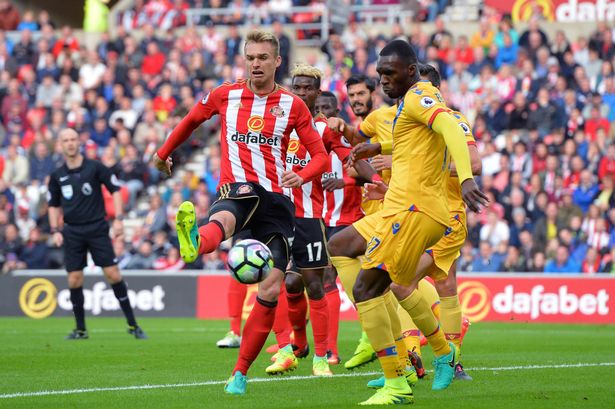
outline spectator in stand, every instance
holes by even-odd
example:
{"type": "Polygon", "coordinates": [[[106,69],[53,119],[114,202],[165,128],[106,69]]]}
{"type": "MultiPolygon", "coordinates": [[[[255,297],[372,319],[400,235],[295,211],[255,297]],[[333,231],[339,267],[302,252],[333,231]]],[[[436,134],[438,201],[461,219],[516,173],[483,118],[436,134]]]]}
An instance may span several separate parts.
{"type": "Polygon", "coordinates": [[[26,10],[23,15],[21,20],[16,29],[19,31],[29,30],[28,31],[34,32],[38,31],[40,27],[36,21],[35,22],[34,14],[32,10],[26,10]]]}
{"type": "Polygon", "coordinates": [[[68,53],[68,58],[74,52],[78,52],[80,49],[80,45],[77,39],[74,35],[70,26],[62,26],[61,36],[55,43],[52,50],[54,57],[58,58],[62,53],[68,53]]]}
{"type": "Polygon", "coordinates": [[[23,248],[22,257],[28,269],[45,269],[49,267],[47,246],[39,228],[34,226],[29,232],[29,236],[23,248]]]}
{"type": "Polygon", "coordinates": [[[584,213],[588,212],[590,206],[593,202],[599,192],[599,188],[598,184],[593,181],[594,177],[591,172],[587,170],[583,170],[581,173],[579,186],[574,190],[573,197],[573,202],[578,206],[579,206],[584,213]]]}
{"type": "Polygon", "coordinates": [[[135,255],[131,257],[129,262],[127,264],[126,269],[132,270],[139,269],[152,269],[155,261],[156,257],[152,250],[152,243],[147,240],[143,240],[139,246],[138,251],[135,255]]]}
{"type": "Polygon", "coordinates": [[[0,0],[0,30],[12,31],[17,29],[20,21],[20,16],[18,11],[16,7],[8,0],[0,0]]]}
{"type": "Polygon", "coordinates": [[[152,41],[147,44],[146,53],[147,54],[143,57],[143,61],[141,67],[141,72],[148,78],[154,77],[160,75],[164,66],[166,59],[166,57],[164,53],[160,51],[159,47],[157,42],[152,41]]]}
{"type": "Polygon", "coordinates": [[[33,154],[29,160],[30,164],[30,169],[29,176],[31,180],[37,180],[42,184],[55,168],[55,165],[48,150],[47,145],[43,142],[37,142],[33,150],[33,154]]]}
{"type": "Polygon", "coordinates": [[[175,272],[180,270],[185,267],[185,263],[180,256],[179,251],[176,247],[170,248],[167,256],[156,259],[152,266],[156,270],[167,272],[175,272]]]}
{"type": "Polygon", "coordinates": [[[494,256],[492,247],[489,242],[485,241],[481,241],[478,254],[475,257],[472,266],[472,272],[496,272],[500,271],[501,264],[502,260],[494,256]]]}
{"type": "Polygon", "coordinates": [[[470,42],[470,46],[473,48],[481,47],[486,55],[488,53],[489,49],[494,42],[495,34],[488,19],[484,18],[480,20],[479,26],[479,30],[475,33],[473,35],[470,42]]]}
{"type": "Polygon", "coordinates": [[[601,269],[600,272],[615,275],[615,247],[611,247],[611,249],[609,255],[603,259],[603,264],[601,269]]]}
{"type": "Polygon", "coordinates": [[[600,115],[600,109],[596,107],[592,107],[590,117],[585,123],[585,132],[589,137],[591,142],[596,141],[597,134],[599,129],[603,129],[606,134],[608,134],[610,130],[610,124],[608,120],[600,115]]]}
{"type": "Polygon", "coordinates": [[[557,252],[555,258],[549,261],[546,265],[544,271],[546,273],[576,273],[580,272],[580,266],[569,257],[569,253],[568,248],[562,245],[557,248],[557,252]]]}
{"type": "Polygon", "coordinates": [[[510,237],[510,229],[506,222],[501,220],[498,214],[494,210],[488,211],[487,223],[481,228],[480,235],[481,242],[489,242],[492,247],[495,248],[502,242],[508,242],[510,237]]]}
{"type": "Polygon", "coordinates": [[[18,153],[18,148],[14,145],[9,145],[6,150],[6,152],[3,175],[2,176],[5,182],[10,186],[15,186],[19,184],[26,184],[29,179],[29,174],[30,166],[26,157],[18,153]]]}

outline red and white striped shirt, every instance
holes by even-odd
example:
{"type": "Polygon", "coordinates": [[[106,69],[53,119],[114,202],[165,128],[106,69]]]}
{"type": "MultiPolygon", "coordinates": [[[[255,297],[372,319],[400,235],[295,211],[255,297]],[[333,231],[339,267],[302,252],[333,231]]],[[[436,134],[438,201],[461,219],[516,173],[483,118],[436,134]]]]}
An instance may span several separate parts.
{"type": "Polygon", "coordinates": [[[256,95],[249,89],[247,81],[243,80],[232,84],[226,83],[216,88],[195,105],[186,117],[178,124],[162,147],[158,150],[158,156],[164,161],[175,148],[185,141],[199,125],[216,114],[221,115],[221,165],[219,186],[227,183],[242,182],[256,182],[270,192],[284,193],[282,186],[282,175],[286,168],[286,157],[291,132],[295,133],[303,146],[309,151],[313,159],[310,164],[297,173],[305,181],[318,180],[326,167],[327,158],[320,135],[317,131],[309,109],[302,100],[283,88],[278,87],[270,94],[263,96],[256,95]]]}
{"type": "MultiPolygon", "coordinates": [[[[364,216],[363,210],[361,206],[362,200],[362,190],[360,186],[347,186],[342,189],[337,189],[331,192],[325,191],[325,200],[323,218],[326,226],[331,227],[350,225],[364,216]]],[[[340,160],[336,153],[332,152],[329,156],[330,162],[328,172],[323,175],[323,179],[330,178],[342,179],[346,176],[348,176],[342,160],[340,160]]]]}
{"type": "MultiPolygon", "coordinates": [[[[321,179],[320,177],[304,184],[300,188],[285,189],[285,193],[290,197],[295,206],[295,216],[302,218],[322,218],[324,206],[324,194],[321,179]]],[[[350,154],[351,147],[345,140],[342,134],[334,131],[328,128],[326,118],[319,114],[315,119],[315,124],[327,152],[334,152],[344,159],[350,154]]],[[[292,170],[297,173],[301,173],[302,169],[310,163],[311,157],[306,148],[301,142],[295,132],[291,132],[286,161],[287,170],[292,170]]]]}

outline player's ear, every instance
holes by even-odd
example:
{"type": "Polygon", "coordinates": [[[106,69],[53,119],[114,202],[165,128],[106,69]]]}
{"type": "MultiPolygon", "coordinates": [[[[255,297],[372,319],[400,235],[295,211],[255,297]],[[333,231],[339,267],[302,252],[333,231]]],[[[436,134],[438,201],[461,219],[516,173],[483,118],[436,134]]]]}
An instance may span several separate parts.
{"type": "Polygon", "coordinates": [[[410,64],[408,67],[408,73],[410,78],[415,78],[417,73],[417,65],[415,64],[410,64]]]}
{"type": "Polygon", "coordinates": [[[276,58],[276,68],[280,67],[282,60],[281,56],[279,54],[276,58]]]}

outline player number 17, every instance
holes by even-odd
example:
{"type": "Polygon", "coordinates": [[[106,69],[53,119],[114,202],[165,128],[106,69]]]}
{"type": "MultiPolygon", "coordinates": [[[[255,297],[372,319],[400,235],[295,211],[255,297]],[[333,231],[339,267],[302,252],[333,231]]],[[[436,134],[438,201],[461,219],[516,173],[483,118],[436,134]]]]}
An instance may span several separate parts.
{"type": "Polygon", "coordinates": [[[309,262],[312,262],[316,260],[321,260],[322,252],[322,242],[314,242],[312,243],[308,243],[306,246],[307,249],[309,262]],[[316,256],[316,258],[314,258],[314,253],[316,256]]]}

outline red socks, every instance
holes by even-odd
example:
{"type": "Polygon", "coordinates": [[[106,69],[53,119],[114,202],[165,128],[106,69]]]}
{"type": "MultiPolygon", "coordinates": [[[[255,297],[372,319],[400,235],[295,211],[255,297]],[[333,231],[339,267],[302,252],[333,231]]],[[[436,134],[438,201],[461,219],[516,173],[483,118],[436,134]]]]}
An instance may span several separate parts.
{"type": "Polygon", "coordinates": [[[290,337],[292,330],[289,320],[288,302],[286,292],[285,284],[282,280],[280,294],[278,298],[278,303],[276,311],[275,318],[273,325],[273,331],[275,334],[279,349],[291,344],[290,337]]]}
{"type": "Polygon", "coordinates": [[[322,357],[327,355],[328,343],[329,310],[327,302],[327,298],[326,296],[318,300],[309,299],[310,313],[310,318],[313,331],[315,355],[322,357]]]}
{"type": "Polygon", "coordinates": [[[306,299],[303,292],[297,294],[293,293],[287,293],[288,305],[288,317],[294,333],[294,341],[297,346],[301,348],[305,347],[307,345],[306,326],[307,304],[306,299]]]}
{"type": "Polygon", "coordinates": [[[245,324],[238,359],[235,367],[232,373],[239,371],[245,376],[252,363],[257,357],[261,350],[272,328],[275,317],[276,303],[262,300],[257,297],[255,304],[245,324]]]}
{"type": "Polygon", "coordinates": [[[230,282],[227,298],[230,320],[230,329],[237,335],[241,335],[241,326],[244,302],[247,292],[247,286],[238,282],[235,280],[229,280],[230,282]]]}
{"type": "Polygon", "coordinates": [[[333,354],[338,354],[337,344],[339,327],[340,309],[341,301],[339,291],[337,286],[333,286],[329,289],[326,289],[326,299],[328,307],[328,350],[331,350],[333,354]]]}
{"type": "Polygon", "coordinates": [[[202,226],[198,229],[201,240],[199,250],[199,254],[205,254],[213,252],[225,238],[225,234],[224,229],[220,223],[216,221],[210,221],[210,222],[202,226]]]}

